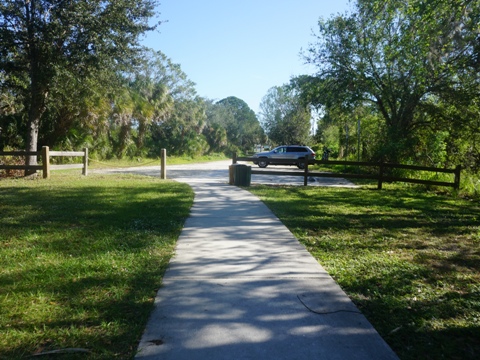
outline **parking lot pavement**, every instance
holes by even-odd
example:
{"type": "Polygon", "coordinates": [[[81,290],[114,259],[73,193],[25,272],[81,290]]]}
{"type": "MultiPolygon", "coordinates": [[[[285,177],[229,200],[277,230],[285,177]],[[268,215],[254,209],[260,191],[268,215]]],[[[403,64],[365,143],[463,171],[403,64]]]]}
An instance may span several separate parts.
{"type": "MultiPolygon", "coordinates": [[[[228,169],[231,164],[231,160],[178,165],[167,165],[167,178],[179,181],[210,182],[228,183],[229,173],[228,169]]],[[[303,176],[255,175],[252,175],[251,184],[282,185],[286,185],[303,186],[303,176]]],[[[90,172],[127,173],[141,174],[149,176],[160,176],[160,165],[156,166],[136,167],[98,170],[93,170],[90,172]]],[[[337,178],[309,177],[308,186],[348,187],[357,187],[351,182],[342,178],[337,178]]],[[[270,166],[267,170],[290,171],[299,171],[296,167],[290,166],[270,166]]],[[[263,170],[254,165],[246,164],[256,170],[263,170]]]]}

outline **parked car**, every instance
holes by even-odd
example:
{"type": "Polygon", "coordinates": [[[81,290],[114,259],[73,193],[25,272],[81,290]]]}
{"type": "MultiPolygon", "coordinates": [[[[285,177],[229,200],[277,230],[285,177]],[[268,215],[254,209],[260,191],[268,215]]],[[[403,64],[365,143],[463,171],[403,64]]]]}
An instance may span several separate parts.
{"type": "Polygon", "coordinates": [[[261,168],[266,168],[269,164],[274,165],[296,165],[300,169],[304,169],[304,164],[305,158],[313,160],[315,159],[315,152],[307,146],[297,145],[282,145],[284,146],[279,146],[270,151],[256,153],[252,157],[256,160],[252,161],[261,168]],[[277,161],[282,159],[281,163],[277,161]]]}

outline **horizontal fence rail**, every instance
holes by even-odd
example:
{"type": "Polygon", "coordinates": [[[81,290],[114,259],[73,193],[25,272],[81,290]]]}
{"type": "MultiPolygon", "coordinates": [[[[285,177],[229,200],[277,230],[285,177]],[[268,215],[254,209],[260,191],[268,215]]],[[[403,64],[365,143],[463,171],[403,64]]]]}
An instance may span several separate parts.
{"type": "MultiPolygon", "coordinates": [[[[382,189],[383,182],[402,182],[438,186],[452,187],[458,190],[460,187],[460,182],[461,166],[459,165],[454,169],[437,168],[421,166],[399,164],[367,162],[340,161],[300,159],[299,163],[304,165],[304,169],[296,172],[290,172],[270,170],[252,170],[250,174],[261,175],[298,176],[303,176],[305,187],[308,183],[308,177],[346,178],[347,179],[369,179],[378,181],[378,189],[382,189]],[[412,170],[415,171],[423,171],[441,173],[454,174],[454,182],[449,182],[429,180],[390,176],[385,174],[385,168],[412,170]],[[335,165],[366,167],[378,168],[377,173],[371,174],[366,174],[330,173],[309,171],[309,166],[314,164],[335,165]]],[[[235,153],[231,162],[234,164],[238,161],[251,162],[258,162],[259,158],[247,157],[237,157],[235,153]]],[[[280,159],[275,159],[275,164],[292,164],[292,160],[280,159]]]]}
{"type": "Polygon", "coordinates": [[[42,170],[43,174],[43,178],[50,179],[50,170],[77,169],[82,169],[82,174],[86,176],[88,175],[88,148],[84,148],[83,151],[50,151],[48,146],[44,146],[41,151],[36,152],[28,151],[12,151],[0,152],[0,157],[5,156],[21,156],[25,157],[30,156],[40,156],[42,159],[42,165],[4,165],[0,164],[0,169],[11,170],[42,170]],[[53,157],[82,157],[83,159],[82,163],[74,164],[54,165],[50,164],[50,158],[53,157]]]}

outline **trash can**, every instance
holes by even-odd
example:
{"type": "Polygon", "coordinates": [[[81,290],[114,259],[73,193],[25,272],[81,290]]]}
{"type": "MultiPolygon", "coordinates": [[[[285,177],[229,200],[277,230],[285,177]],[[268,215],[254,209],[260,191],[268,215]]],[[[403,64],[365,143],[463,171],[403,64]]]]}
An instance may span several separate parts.
{"type": "Polygon", "coordinates": [[[241,164],[235,164],[229,165],[229,183],[230,185],[234,185],[235,181],[234,182],[235,176],[235,172],[236,172],[235,168],[241,164]]]}
{"type": "Polygon", "coordinates": [[[251,166],[249,166],[241,164],[234,164],[229,167],[230,181],[228,182],[232,185],[241,186],[250,186],[251,182],[251,166]]]}
{"type": "Polygon", "coordinates": [[[251,166],[243,165],[245,166],[241,166],[237,171],[239,171],[238,182],[239,183],[235,185],[242,186],[247,186],[247,187],[251,185],[251,166]]]}

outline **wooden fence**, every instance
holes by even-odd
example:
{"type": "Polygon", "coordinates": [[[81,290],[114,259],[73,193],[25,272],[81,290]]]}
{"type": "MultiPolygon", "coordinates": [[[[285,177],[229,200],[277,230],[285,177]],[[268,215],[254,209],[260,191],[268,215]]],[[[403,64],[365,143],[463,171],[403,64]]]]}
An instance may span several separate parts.
{"type": "MultiPolygon", "coordinates": [[[[307,186],[308,182],[308,177],[319,177],[363,179],[372,179],[378,181],[378,189],[382,189],[382,184],[392,182],[402,182],[429,185],[451,187],[458,190],[460,187],[460,182],[461,166],[459,165],[454,169],[448,169],[408,165],[385,163],[361,162],[320,160],[302,159],[304,166],[303,170],[294,172],[290,171],[256,170],[252,170],[250,174],[263,175],[296,176],[304,176],[304,185],[307,186]],[[418,171],[422,171],[454,174],[454,182],[448,182],[418,179],[392,176],[385,174],[386,168],[411,170],[418,171]],[[367,174],[353,174],[317,172],[309,171],[309,166],[314,164],[337,165],[378,168],[377,173],[367,174]]],[[[237,157],[235,153],[231,162],[234,164],[238,161],[247,161],[249,162],[258,161],[258,158],[246,157],[237,157]]],[[[290,164],[292,160],[286,160],[274,159],[277,164],[290,164]]]]}
{"type": "Polygon", "coordinates": [[[88,148],[84,148],[83,151],[50,151],[48,146],[44,146],[41,151],[36,152],[20,151],[16,151],[0,152],[0,156],[21,156],[25,157],[30,156],[40,156],[42,159],[42,165],[4,165],[0,164],[0,169],[13,170],[42,170],[43,174],[43,178],[50,179],[50,170],[71,169],[82,169],[82,174],[86,176],[88,175],[88,148]],[[83,157],[83,163],[73,164],[56,165],[50,164],[50,158],[59,156],[78,157],[83,157]]]}

